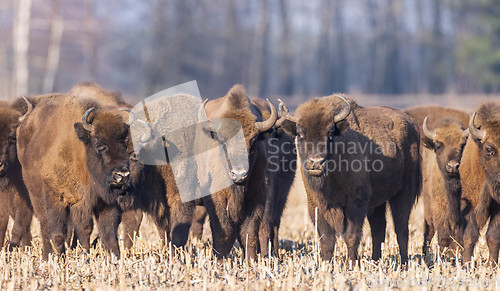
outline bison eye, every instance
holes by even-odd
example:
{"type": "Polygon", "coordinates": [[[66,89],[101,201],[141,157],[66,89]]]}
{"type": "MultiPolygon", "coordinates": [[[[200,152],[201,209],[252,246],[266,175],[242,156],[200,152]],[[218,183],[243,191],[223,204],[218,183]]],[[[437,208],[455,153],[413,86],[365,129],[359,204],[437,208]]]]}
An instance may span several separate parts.
{"type": "Polygon", "coordinates": [[[135,152],[130,155],[130,160],[134,161],[138,161],[138,158],[136,153],[135,152]]]}
{"type": "Polygon", "coordinates": [[[493,148],[489,146],[486,146],[485,151],[486,149],[486,157],[489,158],[495,155],[495,152],[493,148]]]}
{"type": "Polygon", "coordinates": [[[107,151],[108,147],[106,145],[98,144],[100,145],[96,145],[96,151],[100,154],[105,153],[103,152],[107,151]]]}
{"type": "Polygon", "coordinates": [[[437,151],[441,151],[443,147],[443,144],[440,142],[436,142],[435,145],[435,150],[437,151]]]}
{"type": "Polygon", "coordinates": [[[300,139],[304,139],[305,135],[302,129],[298,128],[297,129],[297,137],[300,139]]]}

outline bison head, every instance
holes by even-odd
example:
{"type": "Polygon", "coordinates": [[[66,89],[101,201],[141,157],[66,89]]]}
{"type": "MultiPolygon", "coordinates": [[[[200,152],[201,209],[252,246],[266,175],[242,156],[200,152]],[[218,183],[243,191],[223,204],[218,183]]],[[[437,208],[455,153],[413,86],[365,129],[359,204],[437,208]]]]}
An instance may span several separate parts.
{"type": "Polygon", "coordinates": [[[479,160],[484,172],[488,183],[491,187],[496,197],[500,197],[500,104],[492,102],[488,102],[481,105],[477,111],[472,114],[469,123],[469,129],[473,139],[479,147],[479,160]],[[476,125],[476,116],[478,120],[479,127],[476,125]]]}
{"type": "Polygon", "coordinates": [[[277,120],[277,110],[268,99],[271,112],[271,116],[266,120],[262,120],[262,112],[248,98],[244,88],[240,85],[236,85],[230,90],[226,96],[213,101],[207,105],[207,100],[200,106],[198,120],[209,120],[203,127],[203,132],[211,139],[222,144],[226,153],[229,167],[229,177],[237,184],[244,184],[248,175],[248,171],[253,167],[255,156],[255,152],[259,151],[257,141],[263,138],[263,133],[270,131],[277,120]],[[247,148],[243,148],[227,146],[227,142],[240,131],[242,130],[247,148]],[[244,163],[240,164],[234,162],[244,160],[248,161],[248,164],[244,163]]]}
{"type": "Polygon", "coordinates": [[[4,177],[8,171],[9,165],[15,161],[16,157],[16,129],[19,123],[19,113],[11,109],[1,109],[0,112],[0,177],[4,177]]]}
{"type": "Polygon", "coordinates": [[[335,136],[339,134],[345,129],[342,123],[351,112],[351,102],[343,96],[339,95],[334,95],[329,97],[319,98],[315,98],[299,106],[296,116],[290,114],[284,104],[280,99],[280,112],[284,120],[280,120],[281,125],[286,132],[297,137],[297,149],[303,165],[304,174],[309,178],[322,178],[326,173],[326,163],[332,157],[333,143],[335,136]]]}
{"type": "Polygon", "coordinates": [[[0,177],[4,177],[8,171],[10,165],[14,164],[17,160],[16,139],[16,130],[18,126],[24,119],[26,115],[30,113],[33,109],[32,104],[24,97],[18,101],[22,102],[23,99],[26,104],[27,110],[24,111],[24,115],[21,116],[21,113],[16,109],[9,107],[1,108],[0,111],[0,177]]]}
{"type": "Polygon", "coordinates": [[[459,168],[463,151],[470,131],[458,120],[453,118],[446,118],[439,121],[434,130],[428,129],[428,116],[424,120],[422,129],[424,133],[422,140],[424,146],[434,151],[437,159],[438,166],[444,176],[455,177],[459,177],[459,168]]]}
{"type": "Polygon", "coordinates": [[[101,198],[110,204],[115,199],[117,195],[124,195],[129,194],[130,186],[130,172],[129,125],[123,121],[123,117],[118,110],[97,109],[92,107],[83,114],[82,121],[74,124],[75,131],[78,137],[85,145],[87,158],[87,165],[90,175],[95,182],[108,191],[101,192],[101,198]],[[108,193],[114,194],[110,197],[108,193]]]}

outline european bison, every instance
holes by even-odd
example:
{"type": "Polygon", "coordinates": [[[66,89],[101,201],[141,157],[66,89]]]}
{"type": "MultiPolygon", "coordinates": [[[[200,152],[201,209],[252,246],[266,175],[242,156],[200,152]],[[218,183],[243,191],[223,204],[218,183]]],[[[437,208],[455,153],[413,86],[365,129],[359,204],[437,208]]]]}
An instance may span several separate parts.
{"type": "Polygon", "coordinates": [[[460,171],[462,186],[462,209],[465,219],[464,242],[465,249],[464,254],[464,261],[470,261],[474,248],[479,236],[479,230],[490,220],[486,234],[486,239],[489,250],[489,261],[498,262],[498,258],[500,243],[500,102],[487,102],[480,105],[469,121],[470,136],[464,149],[460,171]]]}
{"type": "Polygon", "coordinates": [[[10,247],[31,246],[31,224],[33,212],[29,198],[29,195],[23,180],[20,166],[17,155],[16,142],[16,130],[20,123],[32,109],[32,104],[24,97],[10,104],[2,104],[0,107],[0,198],[3,204],[0,208],[0,244],[3,245],[4,243],[9,217],[13,218],[14,222],[9,243],[10,247]]]}
{"type": "Polygon", "coordinates": [[[469,134],[465,126],[468,122],[469,118],[468,114],[462,111],[436,106],[420,106],[405,111],[420,125],[421,137],[421,149],[423,178],[424,220],[425,225],[424,236],[423,253],[428,257],[430,249],[429,244],[437,230],[439,246],[444,250],[446,246],[454,251],[458,246],[456,242],[462,245],[462,225],[460,212],[461,186],[459,170],[463,150],[469,134]]]}
{"type": "Polygon", "coordinates": [[[423,172],[424,176],[423,187],[425,227],[424,234],[424,243],[423,248],[424,254],[428,254],[430,242],[437,230],[439,246],[443,249],[447,247],[453,250],[460,246],[455,243],[462,244],[462,235],[460,211],[461,187],[459,168],[463,150],[469,134],[462,122],[453,118],[445,118],[440,121],[434,130],[430,130],[427,126],[427,118],[423,124],[423,129],[425,134],[422,138],[424,147],[430,150],[425,150],[423,154],[423,172]]]}
{"type": "MultiPolygon", "coordinates": [[[[283,113],[288,119],[282,125],[287,132],[297,137],[297,147],[302,166],[303,180],[307,194],[309,214],[313,222],[317,219],[322,258],[328,261],[332,258],[336,241],[336,234],[342,234],[348,247],[348,259],[356,260],[364,220],[367,215],[371,229],[373,245],[372,258],[377,261],[381,256],[381,243],[385,240],[386,218],[386,203],[391,208],[402,264],[406,263],[408,256],[408,222],[411,210],[420,192],[421,182],[421,172],[419,150],[419,135],[417,127],[409,116],[398,110],[385,107],[361,107],[351,100],[342,95],[333,95],[321,98],[315,98],[299,106],[295,115],[283,113]]],[[[285,110],[285,105],[279,105],[285,110]]]]}
{"type": "MultiPolygon", "coordinates": [[[[275,251],[278,246],[278,236],[281,219],[286,203],[290,189],[295,177],[296,157],[295,143],[294,138],[286,133],[281,127],[284,118],[280,117],[273,128],[266,134],[266,154],[268,162],[265,177],[265,196],[266,198],[263,217],[259,229],[260,253],[266,256],[269,252],[269,242],[271,242],[271,251],[275,251]]],[[[207,214],[206,209],[202,206],[197,206],[195,210],[191,231],[192,236],[198,239],[202,238],[203,227],[207,214]]],[[[252,98],[251,102],[261,110],[263,118],[266,120],[271,117],[271,112],[266,101],[259,98],[252,98]]]]}
{"type": "Polygon", "coordinates": [[[17,133],[17,148],[23,175],[35,213],[40,221],[43,247],[43,256],[45,260],[53,250],[60,255],[66,250],[64,245],[68,222],[72,222],[77,236],[85,250],[90,248],[89,240],[93,224],[92,214],[96,218],[100,234],[104,247],[119,257],[120,253],[116,233],[120,218],[121,209],[129,207],[133,201],[130,174],[128,145],[129,141],[129,126],[126,122],[124,113],[119,106],[104,106],[96,99],[110,100],[116,95],[88,82],[76,86],[69,92],[51,99],[41,100],[20,126],[17,133]],[[93,99],[85,99],[88,94],[93,99]]]}
{"type": "MultiPolygon", "coordinates": [[[[234,184],[211,195],[202,198],[202,204],[206,207],[212,232],[214,250],[219,257],[226,256],[231,249],[236,239],[240,242],[249,258],[255,258],[257,254],[262,248],[259,236],[260,229],[266,206],[266,171],[268,162],[266,156],[266,134],[270,133],[278,117],[276,109],[269,101],[269,118],[264,119],[262,110],[256,103],[248,98],[244,88],[240,85],[235,85],[224,97],[205,103],[200,108],[198,121],[209,120],[211,125],[205,126],[197,140],[197,145],[208,143],[223,144],[234,135],[235,124],[240,125],[243,131],[246,147],[245,149],[226,149],[226,154],[233,159],[226,165],[220,165],[214,172],[227,168],[227,173],[218,173],[228,176],[234,184]],[[248,160],[248,169],[239,164],[234,164],[235,159],[241,161],[242,157],[248,160]]],[[[197,165],[202,170],[197,172],[203,187],[206,183],[210,184],[211,177],[206,170],[211,167],[216,167],[209,160],[206,165],[197,165]]]]}

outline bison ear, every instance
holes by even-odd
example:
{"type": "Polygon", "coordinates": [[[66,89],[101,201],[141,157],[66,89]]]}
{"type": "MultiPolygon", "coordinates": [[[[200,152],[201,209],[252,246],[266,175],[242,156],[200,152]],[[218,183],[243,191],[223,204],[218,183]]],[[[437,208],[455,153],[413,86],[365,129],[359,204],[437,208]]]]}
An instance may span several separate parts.
{"type": "Polygon", "coordinates": [[[422,144],[427,148],[433,150],[435,146],[435,143],[431,139],[424,135],[425,136],[421,137],[422,144]]]}
{"type": "Polygon", "coordinates": [[[86,144],[90,142],[90,132],[83,127],[82,123],[78,122],[79,123],[74,123],[74,125],[75,131],[79,139],[83,141],[86,144]]]}
{"type": "Polygon", "coordinates": [[[281,123],[281,128],[288,134],[292,136],[296,136],[297,135],[296,130],[296,123],[292,121],[288,120],[284,120],[282,124],[281,123]]]}

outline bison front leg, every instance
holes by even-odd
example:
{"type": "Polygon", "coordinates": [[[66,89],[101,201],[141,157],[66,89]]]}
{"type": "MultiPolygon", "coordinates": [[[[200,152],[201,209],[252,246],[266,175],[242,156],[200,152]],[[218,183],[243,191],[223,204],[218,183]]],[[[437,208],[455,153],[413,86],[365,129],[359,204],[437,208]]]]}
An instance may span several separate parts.
{"type": "Polygon", "coordinates": [[[120,253],[117,236],[117,231],[121,218],[121,213],[117,205],[104,205],[95,211],[95,214],[99,231],[99,235],[102,241],[104,248],[114,254],[119,260],[120,256],[120,253]]]}
{"type": "Polygon", "coordinates": [[[29,198],[29,195],[25,186],[17,188],[18,194],[15,199],[15,203],[14,224],[12,229],[11,246],[31,246],[31,224],[32,220],[33,212],[29,198]]]}
{"type": "Polygon", "coordinates": [[[348,251],[348,259],[354,263],[358,258],[358,249],[361,239],[363,222],[366,215],[366,201],[361,201],[363,200],[358,198],[351,202],[349,200],[345,211],[346,221],[346,226],[344,234],[345,241],[347,245],[348,251]]]}
{"type": "Polygon", "coordinates": [[[2,207],[4,208],[0,208],[0,243],[1,247],[3,247],[5,242],[5,237],[9,219],[9,215],[7,207],[2,207]]]}
{"type": "Polygon", "coordinates": [[[204,206],[196,206],[195,208],[194,215],[191,227],[191,233],[192,237],[201,240],[203,232],[203,227],[207,216],[207,212],[204,206]]]}
{"type": "Polygon", "coordinates": [[[466,226],[464,232],[463,238],[464,244],[464,250],[463,261],[468,263],[471,259],[473,255],[475,246],[479,238],[479,229],[476,222],[475,217],[471,214],[469,213],[466,218],[466,226]]]}
{"type": "Polygon", "coordinates": [[[217,199],[216,194],[211,194],[213,195],[203,198],[203,203],[206,208],[208,213],[211,230],[212,231],[213,247],[218,258],[221,258],[228,255],[234,244],[236,237],[236,230],[235,228],[229,219],[226,208],[226,204],[221,202],[222,199],[217,199]]]}
{"type": "Polygon", "coordinates": [[[262,214],[256,211],[254,211],[252,215],[244,220],[240,228],[239,239],[241,245],[242,245],[247,259],[254,259],[257,257],[257,253],[260,252],[259,245],[259,234],[260,218],[262,214]]]}
{"type": "Polygon", "coordinates": [[[138,235],[140,226],[143,218],[143,214],[141,210],[137,209],[138,210],[129,210],[122,213],[122,224],[123,228],[124,246],[126,248],[132,248],[133,244],[134,237],[138,235]]]}
{"type": "Polygon", "coordinates": [[[68,218],[67,209],[58,205],[52,205],[52,207],[47,210],[47,218],[46,216],[49,243],[48,247],[44,245],[44,252],[50,252],[54,251],[58,255],[65,253],[65,241],[67,226],[67,222],[68,218]]]}
{"type": "Polygon", "coordinates": [[[368,217],[368,219],[370,226],[372,238],[372,259],[376,261],[381,258],[381,244],[385,241],[386,223],[386,203],[384,203],[376,207],[373,211],[368,217]]]}
{"type": "Polygon", "coordinates": [[[407,196],[403,195],[399,193],[390,200],[389,202],[394,223],[395,232],[396,234],[399,247],[399,251],[402,265],[406,264],[408,257],[408,250],[409,230],[408,226],[409,224],[409,219],[413,203],[408,203],[407,196]]]}
{"type": "Polygon", "coordinates": [[[194,206],[195,206],[193,201],[184,203],[183,204],[179,199],[175,204],[170,206],[170,212],[169,223],[170,227],[169,232],[169,238],[174,246],[181,247],[185,245],[188,239],[190,229],[193,217],[194,210],[194,206]]]}
{"type": "MultiPolygon", "coordinates": [[[[71,248],[76,247],[76,241],[78,240],[81,246],[88,252],[90,249],[90,237],[93,230],[93,219],[90,210],[86,209],[82,209],[80,203],[71,207],[70,212],[73,229],[74,230],[73,237],[71,244],[71,248]]],[[[71,232],[68,232],[67,236],[71,237],[71,232]]]]}
{"type": "Polygon", "coordinates": [[[488,228],[486,235],[486,239],[489,250],[489,261],[493,264],[498,264],[498,260],[500,244],[500,211],[497,210],[492,216],[489,223],[488,228]]]}

